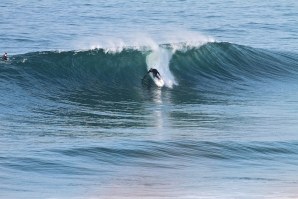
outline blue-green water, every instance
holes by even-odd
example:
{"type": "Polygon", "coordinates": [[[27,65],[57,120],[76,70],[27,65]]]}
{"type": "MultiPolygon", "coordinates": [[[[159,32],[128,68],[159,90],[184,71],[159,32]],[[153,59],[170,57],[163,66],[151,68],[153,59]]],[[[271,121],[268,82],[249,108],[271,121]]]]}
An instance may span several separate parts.
{"type": "Polygon", "coordinates": [[[8,52],[9,60],[0,62],[0,198],[72,198],[77,199],[110,198],[265,198],[296,198],[298,194],[297,188],[298,158],[298,60],[297,35],[298,3],[294,1],[279,2],[263,1],[169,1],[71,1],[26,1],[17,2],[5,0],[0,6],[0,51],[8,52]],[[149,77],[141,80],[150,66],[158,69],[166,84],[164,88],[157,88],[149,77]]]}

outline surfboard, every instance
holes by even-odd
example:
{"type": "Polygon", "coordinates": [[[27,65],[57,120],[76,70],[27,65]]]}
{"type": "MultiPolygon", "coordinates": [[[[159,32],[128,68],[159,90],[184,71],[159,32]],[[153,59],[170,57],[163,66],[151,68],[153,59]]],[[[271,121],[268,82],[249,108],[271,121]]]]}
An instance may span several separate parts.
{"type": "Polygon", "coordinates": [[[157,86],[159,87],[163,87],[164,86],[164,82],[162,78],[160,76],[160,79],[157,78],[152,75],[154,74],[149,73],[151,74],[149,74],[152,79],[157,86]]]}

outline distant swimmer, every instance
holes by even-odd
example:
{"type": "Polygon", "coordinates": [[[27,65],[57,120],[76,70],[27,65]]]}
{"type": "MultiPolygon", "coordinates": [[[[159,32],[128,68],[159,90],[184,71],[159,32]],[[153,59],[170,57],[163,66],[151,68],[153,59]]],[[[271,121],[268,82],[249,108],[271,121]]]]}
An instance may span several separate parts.
{"type": "Polygon", "coordinates": [[[153,75],[153,77],[155,77],[160,80],[161,76],[157,69],[150,68],[150,69],[147,73],[146,75],[151,72],[153,75]]]}
{"type": "Polygon", "coordinates": [[[2,60],[7,61],[8,60],[8,56],[6,52],[5,52],[2,57],[2,60]]]}

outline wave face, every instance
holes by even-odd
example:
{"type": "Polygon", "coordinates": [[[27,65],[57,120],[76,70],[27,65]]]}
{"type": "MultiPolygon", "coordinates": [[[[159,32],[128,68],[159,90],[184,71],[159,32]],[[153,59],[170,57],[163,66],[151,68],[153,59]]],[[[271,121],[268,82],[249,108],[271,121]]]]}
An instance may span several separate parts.
{"type": "MultiPolygon", "coordinates": [[[[147,50],[125,49],[120,52],[108,52],[103,49],[84,51],[79,52],[75,51],[61,52],[37,52],[14,56],[9,63],[2,63],[1,70],[1,77],[2,81],[6,80],[13,81],[22,85],[43,90],[46,87],[54,86],[62,89],[88,89],[93,90],[117,88],[130,89],[137,87],[142,87],[141,79],[150,67],[154,67],[158,69],[162,75],[168,88],[183,86],[195,87],[201,91],[228,88],[239,88],[244,85],[249,86],[251,82],[260,81],[266,81],[276,79],[283,79],[297,74],[297,56],[294,54],[273,52],[227,43],[218,43],[208,43],[199,47],[183,47],[179,49],[174,49],[172,45],[162,45],[156,50],[147,50]]],[[[153,84],[147,81],[146,84],[153,84]]]]}
{"type": "MultiPolygon", "coordinates": [[[[189,46],[182,44],[168,44],[160,45],[156,48],[126,48],[119,51],[109,51],[105,49],[99,49],[83,51],[70,51],[62,52],[52,51],[28,53],[14,56],[7,62],[1,62],[0,77],[1,84],[0,91],[4,93],[2,101],[6,101],[9,95],[14,102],[21,98],[33,100],[43,99],[60,101],[65,99],[72,101],[78,98],[84,101],[92,99],[107,101],[116,101],[120,100],[141,101],[147,98],[142,91],[150,89],[158,89],[149,76],[145,75],[150,67],[157,68],[161,74],[166,86],[162,89],[171,91],[184,100],[197,98],[203,95],[216,95],[218,99],[222,97],[244,95],[248,93],[254,93],[256,89],[271,87],[277,82],[284,82],[296,80],[298,72],[297,55],[293,53],[276,52],[223,42],[211,42],[200,46],[189,46]]],[[[289,83],[287,87],[293,85],[289,83]]]]}
{"type": "MultiPolygon", "coordinates": [[[[87,89],[94,90],[110,88],[120,88],[129,89],[142,87],[141,80],[148,69],[151,67],[157,68],[162,75],[168,88],[178,88],[185,85],[197,88],[202,91],[212,89],[221,89],[224,87],[240,87],[254,81],[264,81],[276,79],[283,79],[297,74],[297,54],[273,52],[266,50],[258,49],[227,43],[208,43],[199,47],[189,47],[185,46],[175,50],[172,45],[160,45],[157,50],[144,49],[140,50],[127,48],[119,52],[109,52],[103,49],[85,51],[51,52],[37,52],[14,56],[9,63],[1,63],[1,81],[6,80],[35,88],[52,85],[58,88],[75,89],[87,89]]],[[[146,84],[153,84],[149,80],[146,84]]]]}
{"type": "Polygon", "coordinates": [[[184,52],[177,52],[173,59],[173,70],[179,80],[192,84],[196,84],[201,89],[206,89],[220,87],[224,87],[244,85],[250,85],[250,82],[260,81],[261,82],[271,80],[283,79],[283,78],[297,75],[297,57],[295,54],[291,54],[274,52],[227,43],[210,43],[199,48],[194,48],[184,52]]]}

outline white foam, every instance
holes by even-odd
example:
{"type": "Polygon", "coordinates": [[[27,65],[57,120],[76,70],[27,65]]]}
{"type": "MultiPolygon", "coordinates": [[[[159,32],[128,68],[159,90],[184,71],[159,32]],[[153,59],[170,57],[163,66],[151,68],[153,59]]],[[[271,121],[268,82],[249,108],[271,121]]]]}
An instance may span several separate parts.
{"type": "Polygon", "coordinates": [[[153,51],[146,57],[147,69],[154,68],[158,70],[161,75],[163,80],[164,80],[166,86],[170,88],[174,87],[172,86],[174,85],[178,85],[178,83],[176,81],[169,68],[170,61],[172,57],[173,53],[171,49],[168,49],[160,47],[153,51]]]}
{"type": "Polygon", "coordinates": [[[98,38],[83,38],[76,42],[74,48],[82,50],[103,49],[107,52],[111,53],[115,53],[120,52],[125,49],[132,49],[141,50],[145,49],[158,50],[160,44],[167,44],[171,46],[172,50],[182,50],[186,47],[198,47],[209,42],[213,42],[216,40],[210,36],[206,36],[200,33],[191,31],[183,30],[174,30],[172,31],[161,32],[157,34],[152,34],[139,32],[135,32],[132,34],[117,36],[102,36],[98,38]]]}
{"type": "Polygon", "coordinates": [[[215,40],[213,37],[204,35],[200,33],[191,31],[181,30],[177,30],[173,33],[171,33],[167,34],[165,38],[162,39],[168,42],[165,43],[168,44],[169,44],[174,51],[177,50],[184,50],[185,48],[192,47],[199,47],[209,42],[215,42],[215,40]]]}

